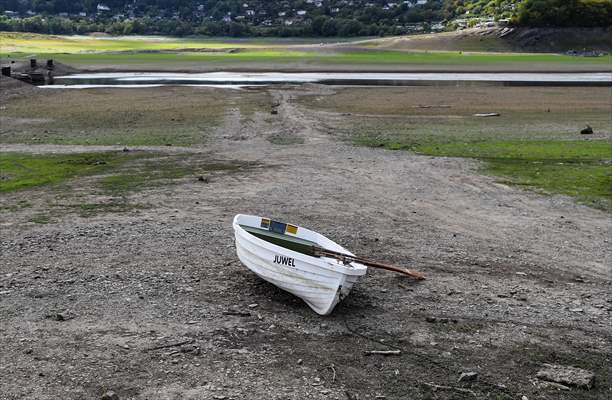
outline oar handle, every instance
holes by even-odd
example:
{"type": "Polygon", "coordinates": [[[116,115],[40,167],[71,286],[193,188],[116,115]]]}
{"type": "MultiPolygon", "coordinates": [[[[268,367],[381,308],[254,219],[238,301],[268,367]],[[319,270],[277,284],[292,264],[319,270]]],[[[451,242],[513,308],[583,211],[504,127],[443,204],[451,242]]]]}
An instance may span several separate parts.
{"type": "Polygon", "coordinates": [[[390,265],[370,260],[364,258],[330,250],[321,248],[313,245],[313,254],[320,257],[325,256],[337,259],[345,263],[356,262],[370,267],[382,269],[406,275],[418,280],[423,280],[426,278],[422,274],[417,272],[408,270],[390,265]]]}

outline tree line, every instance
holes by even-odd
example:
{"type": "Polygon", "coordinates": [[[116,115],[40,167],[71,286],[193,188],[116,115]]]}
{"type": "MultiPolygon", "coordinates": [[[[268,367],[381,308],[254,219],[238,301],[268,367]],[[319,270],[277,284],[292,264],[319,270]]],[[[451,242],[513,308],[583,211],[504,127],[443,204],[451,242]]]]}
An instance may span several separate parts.
{"type": "MultiPolygon", "coordinates": [[[[277,11],[282,9],[280,1],[214,0],[110,0],[103,2],[114,10],[137,12],[137,17],[119,17],[113,13],[99,13],[94,18],[77,16],[77,12],[95,13],[99,1],[89,0],[3,0],[0,11],[10,10],[20,12],[33,11],[38,14],[27,17],[11,17],[0,14],[0,30],[55,34],[84,34],[94,32],[105,32],[113,35],[154,34],[183,36],[192,35],[225,36],[340,37],[396,35],[407,33],[411,24],[420,23],[426,31],[431,22],[447,19],[483,16],[497,18],[508,18],[514,26],[541,26],[578,27],[609,26],[612,22],[612,0],[430,0],[426,6],[410,7],[404,3],[392,9],[385,10],[383,5],[387,1],[378,0],[380,7],[361,7],[344,5],[332,13],[333,0],[327,0],[325,7],[315,8],[302,0],[291,1],[292,10],[303,8],[308,10],[308,14],[300,18],[295,18],[290,25],[282,23],[269,24],[261,23],[269,16],[277,17],[277,11]],[[224,16],[244,13],[244,2],[255,10],[264,11],[264,16],[249,20],[239,21],[234,18],[228,21],[223,20],[224,16]],[[194,12],[201,2],[207,8],[201,13],[194,12]],[[69,16],[60,16],[59,13],[73,13],[69,16]]],[[[294,19],[290,10],[286,19],[294,19]]]]}

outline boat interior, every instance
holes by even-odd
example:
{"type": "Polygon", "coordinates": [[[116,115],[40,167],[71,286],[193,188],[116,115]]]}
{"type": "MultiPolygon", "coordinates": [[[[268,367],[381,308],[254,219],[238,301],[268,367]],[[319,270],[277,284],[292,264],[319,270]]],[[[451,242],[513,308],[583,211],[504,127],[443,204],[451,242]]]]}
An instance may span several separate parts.
{"type": "Polygon", "coordinates": [[[318,246],[317,243],[300,238],[262,228],[257,228],[245,225],[240,225],[245,231],[261,239],[284,248],[314,257],[314,246],[318,246]]]}

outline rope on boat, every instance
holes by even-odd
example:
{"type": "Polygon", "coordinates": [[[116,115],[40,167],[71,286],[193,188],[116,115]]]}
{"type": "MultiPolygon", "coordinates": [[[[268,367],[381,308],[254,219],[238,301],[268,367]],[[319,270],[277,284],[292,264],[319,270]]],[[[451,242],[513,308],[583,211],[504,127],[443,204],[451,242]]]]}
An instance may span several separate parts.
{"type": "Polygon", "coordinates": [[[411,277],[417,280],[423,280],[425,279],[424,275],[418,272],[412,271],[386,264],[370,260],[359,256],[355,256],[322,248],[314,245],[312,249],[314,257],[327,257],[336,259],[346,264],[353,262],[365,265],[370,267],[382,269],[403,274],[411,277]]]}

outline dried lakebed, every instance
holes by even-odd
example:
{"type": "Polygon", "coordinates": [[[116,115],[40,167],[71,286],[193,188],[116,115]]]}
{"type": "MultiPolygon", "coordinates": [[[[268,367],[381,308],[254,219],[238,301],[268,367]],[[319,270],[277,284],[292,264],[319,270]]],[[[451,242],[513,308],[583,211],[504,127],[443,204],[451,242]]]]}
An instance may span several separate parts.
{"type": "MultiPolygon", "coordinates": [[[[159,185],[153,172],[163,164],[151,157],[126,166],[123,175],[147,176],[137,191],[131,184],[123,192],[106,164],[102,175],[77,176],[59,187],[42,186],[1,195],[6,205],[31,204],[2,212],[0,251],[0,346],[0,399],[98,399],[111,390],[122,399],[470,399],[581,399],[606,398],[612,385],[610,267],[612,260],[608,233],[612,231],[610,214],[577,204],[564,196],[545,196],[500,184],[476,171],[477,162],[463,159],[419,156],[409,153],[353,146],[339,139],[334,123],[343,115],[305,106],[303,101],[331,95],[329,86],[305,85],[298,89],[270,90],[264,106],[245,120],[237,110],[263,95],[252,91],[224,91],[234,103],[203,145],[142,148],[142,152],[174,153],[171,162],[190,167],[217,162],[262,166],[231,171],[178,173],[171,183],[159,185]],[[318,317],[303,302],[257,278],[237,261],[230,222],[236,213],[248,212],[294,222],[319,231],[351,250],[399,265],[419,267],[429,279],[418,284],[382,271],[370,271],[329,318],[318,317]],[[110,196],[127,203],[125,212],[68,212],[27,223],[32,214],[48,211],[53,204],[110,204],[110,196]],[[584,382],[562,391],[548,382],[566,371],[585,376],[584,382]],[[285,146],[269,142],[271,135],[285,139],[285,146]]],[[[155,101],[147,118],[162,112],[157,108],[203,93],[220,103],[216,89],[165,88],[136,91],[110,90],[69,92],[85,104],[105,95],[115,102],[123,98],[141,112],[146,101],[155,101]]],[[[44,153],[84,152],[88,146],[37,144],[2,145],[4,150],[44,153]]],[[[125,155],[117,145],[93,147],[90,151],[116,150],[128,158],[142,153],[132,149],[125,155]]],[[[389,92],[369,93],[372,111],[389,92]]],[[[107,110],[108,104],[102,101],[81,113],[107,110]]],[[[65,91],[58,91],[56,99],[73,108],[65,91]]],[[[203,110],[211,106],[201,97],[195,103],[203,110]]],[[[40,105],[46,93],[27,98],[40,105]]],[[[516,97],[522,105],[526,101],[522,91],[516,97]]]]}

